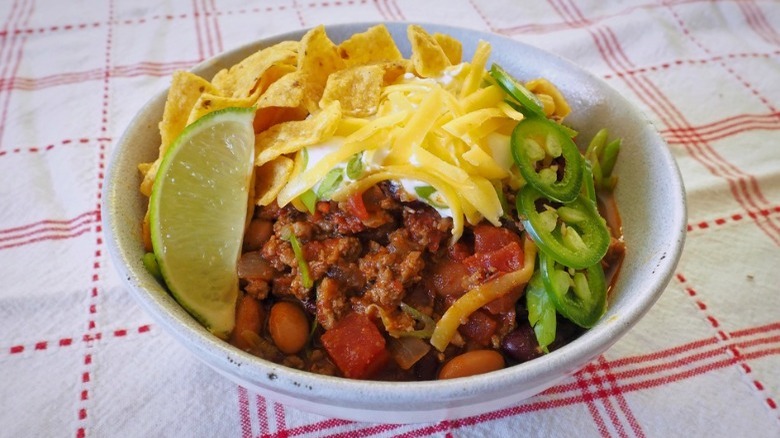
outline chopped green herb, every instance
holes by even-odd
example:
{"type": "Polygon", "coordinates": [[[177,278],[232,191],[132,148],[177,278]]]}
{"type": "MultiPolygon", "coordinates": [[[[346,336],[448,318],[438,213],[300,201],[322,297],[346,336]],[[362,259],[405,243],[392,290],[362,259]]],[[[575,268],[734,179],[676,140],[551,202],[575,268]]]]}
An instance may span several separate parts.
{"type": "Polygon", "coordinates": [[[320,183],[316,191],[317,198],[327,200],[335,191],[341,183],[343,179],[343,173],[341,168],[334,168],[327,173],[320,183]]]}
{"type": "Polygon", "coordinates": [[[307,190],[307,191],[300,195],[300,199],[302,203],[306,206],[307,210],[312,214],[314,214],[316,210],[317,196],[312,189],[307,190]]]}
{"type": "Polygon", "coordinates": [[[298,266],[301,277],[301,283],[305,288],[309,288],[313,287],[313,282],[310,276],[309,268],[306,260],[304,257],[301,245],[296,236],[291,232],[283,234],[282,239],[289,241],[293,250],[298,266]]]}
{"type": "Polygon", "coordinates": [[[416,194],[430,205],[435,208],[439,208],[443,209],[448,207],[447,206],[433,200],[432,197],[437,191],[434,187],[430,186],[416,186],[415,189],[416,194]]]}
{"type": "Polygon", "coordinates": [[[346,169],[346,176],[353,180],[357,180],[363,173],[363,163],[362,159],[363,153],[361,153],[353,155],[353,156],[348,163],[346,169]]]}

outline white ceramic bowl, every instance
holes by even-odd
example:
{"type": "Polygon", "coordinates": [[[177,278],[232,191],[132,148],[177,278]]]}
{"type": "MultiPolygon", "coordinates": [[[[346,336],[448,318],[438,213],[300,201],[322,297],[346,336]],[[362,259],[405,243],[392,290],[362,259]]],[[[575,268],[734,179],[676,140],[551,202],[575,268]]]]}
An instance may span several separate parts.
{"type": "MultiPolygon", "coordinates": [[[[615,193],[622,217],[627,253],[606,314],[599,323],[573,342],[540,358],[492,373],[460,379],[411,383],[360,381],[317,375],[280,366],[239,350],[209,334],[174,301],[141,264],[143,250],[139,227],[145,210],[146,200],[138,191],[140,179],[136,164],[154,160],[160,142],[157,126],[163,111],[165,91],[152,98],[139,112],[116,145],[105,185],[103,216],[110,255],[130,291],[154,320],[202,361],[233,381],[282,403],[319,414],[362,421],[407,423],[452,419],[479,414],[510,405],[538,393],[571,374],[602,353],[631,328],[653,305],[665,288],[678,261],[685,238],[686,214],[684,191],[679,172],[667,146],[651,123],[631,104],[601,80],[569,62],[544,51],[497,35],[450,27],[426,25],[428,32],[445,32],[462,40],[465,60],[470,57],[480,38],[492,44],[492,59],[520,79],[547,77],[563,92],[573,109],[566,123],[580,132],[580,139],[590,139],[600,127],[608,127],[611,135],[625,139],[616,169],[620,181],[615,193]]],[[[225,53],[194,67],[193,72],[207,78],[263,47],[291,39],[299,40],[305,31],[301,30],[265,39],[225,53]]],[[[371,23],[330,26],[326,30],[335,43],[367,28],[371,23]]],[[[388,23],[388,27],[405,56],[409,55],[405,23],[388,23]]]]}

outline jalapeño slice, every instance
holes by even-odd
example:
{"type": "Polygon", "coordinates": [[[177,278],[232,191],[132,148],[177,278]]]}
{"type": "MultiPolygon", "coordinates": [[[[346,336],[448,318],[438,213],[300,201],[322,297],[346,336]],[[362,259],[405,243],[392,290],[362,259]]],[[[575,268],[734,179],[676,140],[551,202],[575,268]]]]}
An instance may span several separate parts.
{"type": "Polygon", "coordinates": [[[582,270],[571,270],[558,264],[550,256],[540,252],[540,260],[542,279],[552,302],[559,313],[576,324],[584,328],[590,328],[599,320],[606,310],[606,283],[604,273],[600,263],[598,262],[582,270]]]}
{"type": "Polygon", "coordinates": [[[610,236],[605,222],[596,209],[595,203],[583,196],[577,197],[573,202],[563,205],[553,203],[528,183],[520,191],[516,200],[517,209],[521,216],[521,220],[526,230],[537,245],[546,255],[565,266],[577,269],[583,269],[600,262],[606,253],[610,242],[610,236]]]}
{"type": "Polygon", "coordinates": [[[527,182],[537,190],[549,198],[558,202],[567,203],[577,198],[582,184],[584,161],[577,147],[568,135],[553,122],[535,117],[529,117],[518,123],[512,133],[510,145],[512,154],[519,171],[527,182]]]}

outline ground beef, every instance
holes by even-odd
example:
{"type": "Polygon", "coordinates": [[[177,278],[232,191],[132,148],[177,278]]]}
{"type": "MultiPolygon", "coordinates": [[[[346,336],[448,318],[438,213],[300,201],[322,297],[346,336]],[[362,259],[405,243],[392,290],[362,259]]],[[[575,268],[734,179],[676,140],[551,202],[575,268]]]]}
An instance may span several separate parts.
{"type": "Polygon", "coordinates": [[[350,308],[346,291],[339,281],[328,277],[322,280],[317,288],[316,301],[316,317],[317,321],[324,329],[329,330],[334,326],[336,321],[346,314],[350,308]]]}
{"type": "Polygon", "coordinates": [[[408,230],[411,240],[415,241],[433,253],[437,252],[445,240],[449,235],[449,231],[452,227],[452,222],[451,218],[442,218],[436,211],[427,206],[419,209],[415,209],[407,208],[403,209],[403,223],[406,230],[408,230]]]}

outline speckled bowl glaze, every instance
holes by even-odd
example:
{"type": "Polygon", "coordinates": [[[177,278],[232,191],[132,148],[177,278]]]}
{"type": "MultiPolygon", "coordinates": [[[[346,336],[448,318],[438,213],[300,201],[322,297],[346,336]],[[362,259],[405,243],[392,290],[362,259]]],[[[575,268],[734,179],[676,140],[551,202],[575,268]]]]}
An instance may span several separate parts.
{"type": "MultiPolygon", "coordinates": [[[[580,369],[616,342],[650,309],[668,284],[679,258],[685,238],[686,212],[684,190],[678,169],[666,145],[650,121],[606,83],[568,61],[533,47],[496,35],[446,26],[424,25],[429,32],[447,32],[462,41],[466,60],[470,57],[480,38],[493,44],[491,61],[499,63],[519,79],[548,78],[564,93],[573,110],[566,123],[580,132],[580,143],[591,138],[600,127],[608,127],[611,135],[625,139],[616,169],[619,179],[616,194],[628,250],[605,317],[594,327],[565,347],[532,361],[487,374],[453,380],[405,383],[349,380],[312,374],[280,366],[239,350],[209,334],[177,304],[144,268],[140,226],[147,200],[139,193],[138,163],[153,161],[160,141],[157,126],[163,111],[167,89],[150,100],[139,112],[116,145],[105,185],[103,216],[110,254],[129,291],[160,326],[209,366],[235,382],[279,402],[322,415],[362,421],[404,423],[438,421],[475,415],[507,406],[538,393],[580,369]]],[[[215,57],[192,69],[206,79],[259,49],[286,40],[302,38],[303,30],[264,39],[215,57]]],[[[358,23],[327,27],[328,35],[337,43],[375,23],[358,23]]],[[[405,22],[387,24],[402,52],[409,56],[405,22]]]]}

